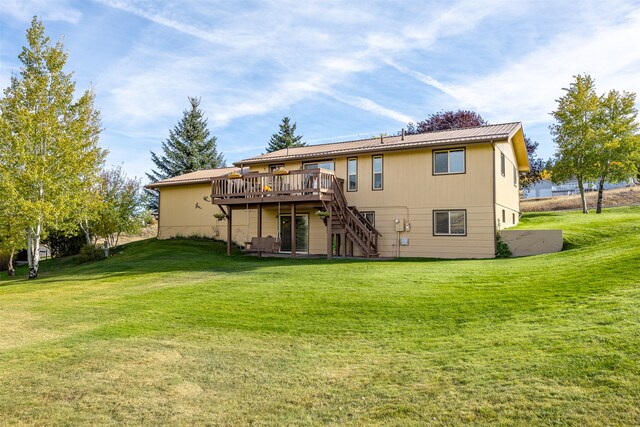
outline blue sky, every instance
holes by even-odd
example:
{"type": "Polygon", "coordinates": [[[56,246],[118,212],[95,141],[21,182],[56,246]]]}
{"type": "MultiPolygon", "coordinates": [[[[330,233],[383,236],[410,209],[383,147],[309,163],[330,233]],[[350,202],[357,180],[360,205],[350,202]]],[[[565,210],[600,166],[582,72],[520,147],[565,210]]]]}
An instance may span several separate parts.
{"type": "Polygon", "coordinates": [[[440,1],[219,1],[84,0],[3,0],[0,10],[0,86],[7,87],[11,73],[19,70],[18,54],[25,43],[25,32],[34,14],[43,19],[49,36],[55,41],[62,35],[69,54],[68,69],[74,71],[78,90],[94,86],[105,129],[100,144],[110,150],[109,164],[122,164],[129,175],[141,177],[151,168],[149,150],[157,151],[188,105],[187,96],[200,96],[209,125],[229,163],[262,153],[283,116],[290,116],[309,144],[396,133],[409,121],[418,121],[439,110],[474,109],[491,123],[523,121],[525,133],[540,143],[540,155],[550,157],[555,149],[548,128],[557,99],[576,73],[591,73],[600,93],[613,88],[640,92],[640,3],[636,1],[528,1],[524,0],[440,1]]]}

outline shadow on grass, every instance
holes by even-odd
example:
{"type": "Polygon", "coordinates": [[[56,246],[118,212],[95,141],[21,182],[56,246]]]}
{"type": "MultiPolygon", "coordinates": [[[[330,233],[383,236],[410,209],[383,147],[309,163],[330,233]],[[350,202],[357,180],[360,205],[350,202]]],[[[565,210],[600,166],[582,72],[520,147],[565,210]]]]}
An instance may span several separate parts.
{"type": "Polygon", "coordinates": [[[226,256],[226,243],[208,239],[186,238],[178,238],[167,240],[151,239],[129,243],[118,247],[108,259],[84,263],[80,263],[76,256],[41,261],[38,279],[29,281],[27,277],[27,266],[21,266],[16,271],[16,276],[0,278],[0,287],[21,283],[39,283],[76,282],[111,279],[133,274],[149,274],[173,272],[197,272],[242,273],[273,267],[297,267],[309,265],[322,265],[374,263],[386,262],[393,263],[426,263],[456,261],[433,258],[395,258],[381,259],[349,258],[335,257],[329,260],[324,256],[313,257],[299,256],[295,258],[276,256],[266,256],[260,257],[244,254],[239,247],[234,247],[232,256],[226,256]],[[59,274],[64,274],[64,278],[56,279],[59,274]]]}

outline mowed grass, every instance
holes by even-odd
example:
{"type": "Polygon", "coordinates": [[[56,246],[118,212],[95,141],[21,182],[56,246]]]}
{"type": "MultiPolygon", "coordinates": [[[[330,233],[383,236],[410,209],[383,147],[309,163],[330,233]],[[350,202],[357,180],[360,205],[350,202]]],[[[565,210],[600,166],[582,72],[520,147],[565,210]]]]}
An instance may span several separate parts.
{"type": "Polygon", "coordinates": [[[0,281],[0,424],[294,425],[335,424],[370,425],[639,425],[640,417],[640,207],[609,209],[604,214],[556,213],[526,214],[520,228],[563,228],[568,249],[562,253],[507,260],[399,260],[383,261],[259,258],[238,255],[226,258],[223,244],[201,240],[142,241],[126,245],[120,253],[107,260],[78,266],[72,258],[43,262],[41,279],[31,281],[3,277],[0,281]]]}

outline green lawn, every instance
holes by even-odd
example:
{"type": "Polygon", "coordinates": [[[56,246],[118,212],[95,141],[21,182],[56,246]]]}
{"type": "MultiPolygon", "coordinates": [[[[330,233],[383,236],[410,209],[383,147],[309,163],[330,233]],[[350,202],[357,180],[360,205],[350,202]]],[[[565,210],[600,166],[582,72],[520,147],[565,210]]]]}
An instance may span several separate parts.
{"type": "Polygon", "coordinates": [[[520,228],[563,228],[567,249],[563,253],[508,260],[408,260],[380,261],[303,259],[295,260],[224,255],[224,244],[199,240],[145,241],[127,245],[114,258],[78,266],[73,259],[43,262],[41,279],[31,282],[22,278],[0,278],[0,424],[200,424],[233,425],[260,424],[453,425],[467,423],[478,425],[640,425],[640,207],[605,210],[603,215],[572,213],[527,214],[520,228]]]}

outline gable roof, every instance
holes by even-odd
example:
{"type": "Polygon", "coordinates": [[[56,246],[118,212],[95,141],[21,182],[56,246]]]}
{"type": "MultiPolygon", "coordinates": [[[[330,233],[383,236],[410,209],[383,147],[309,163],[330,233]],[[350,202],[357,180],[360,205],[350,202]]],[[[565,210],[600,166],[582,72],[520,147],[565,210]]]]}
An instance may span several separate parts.
{"type": "Polygon", "coordinates": [[[261,163],[270,163],[308,159],[317,159],[329,157],[372,152],[378,152],[444,145],[477,143],[501,140],[514,139],[514,145],[522,145],[522,147],[515,147],[519,170],[528,170],[528,161],[522,135],[522,124],[518,122],[509,123],[431,132],[413,135],[405,135],[403,139],[401,135],[315,145],[285,149],[253,157],[234,163],[237,166],[261,163]],[[524,158],[522,155],[524,148],[524,158]]]}
{"type": "Polygon", "coordinates": [[[190,184],[207,183],[211,182],[213,178],[225,175],[234,171],[239,171],[239,168],[233,167],[228,167],[226,168],[222,168],[201,170],[185,174],[170,178],[146,185],[145,187],[150,189],[167,186],[186,185],[190,184]]]}

